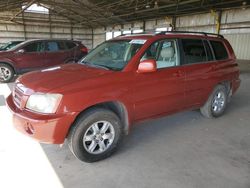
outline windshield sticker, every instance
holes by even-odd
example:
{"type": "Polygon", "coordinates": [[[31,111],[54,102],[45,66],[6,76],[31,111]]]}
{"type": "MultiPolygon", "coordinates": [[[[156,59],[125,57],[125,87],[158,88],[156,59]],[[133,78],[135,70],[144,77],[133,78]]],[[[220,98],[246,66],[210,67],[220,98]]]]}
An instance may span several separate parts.
{"type": "Polygon", "coordinates": [[[140,39],[134,39],[136,40],[132,40],[128,43],[133,44],[143,44],[147,41],[146,40],[140,39]]]}

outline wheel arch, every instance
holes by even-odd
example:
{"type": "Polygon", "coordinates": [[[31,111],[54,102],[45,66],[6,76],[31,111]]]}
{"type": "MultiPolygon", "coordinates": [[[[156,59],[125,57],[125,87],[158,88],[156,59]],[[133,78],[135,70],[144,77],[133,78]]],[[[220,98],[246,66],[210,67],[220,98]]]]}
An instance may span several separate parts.
{"type": "MultiPolygon", "coordinates": [[[[130,125],[128,111],[126,107],[122,102],[118,101],[105,101],[107,102],[103,102],[95,104],[91,106],[90,106],[79,113],[76,117],[74,122],[77,121],[78,118],[89,111],[94,109],[95,108],[101,108],[109,110],[115,113],[120,119],[122,123],[124,134],[128,134],[129,132],[130,125]]],[[[74,123],[73,123],[70,128],[68,132],[70,132],[70,130],[72,126],[74,123]]]]}
{"type": "Polygon", "coordinates": [[[203,104],[201,105],[204,105],[209,98],[211,94],[214,90],[216,87],[216,86],[221,85],[225,86],[227,91],[228,97],[230,94],[230,93],[232,86],[232,82],[229,80],[222,80],[224,81],[220,81],[215,84],[214,85],[214,86],[209,89],[209,91],[204,99],[205,99],[203,104]]]}
{"type": "Polygon", "coordinates": [[[5,64],[9,66],[14,70],[14,74],[17,74],[17,70],[13,65],[13,64],[9,62],[3,61],[0,60],[1,65],[2,64],[5,64]]]}
{"type": "MultiPolygon", "coordinates": [[[[217,85],[222,85],[226,87],[227,94],[229,95],[232,85],[231,81],[226,80],[226,81],[219,82],[217,85]]],[[[215,85],[215,87],[216,87],[216,86],[215,85]]]]}

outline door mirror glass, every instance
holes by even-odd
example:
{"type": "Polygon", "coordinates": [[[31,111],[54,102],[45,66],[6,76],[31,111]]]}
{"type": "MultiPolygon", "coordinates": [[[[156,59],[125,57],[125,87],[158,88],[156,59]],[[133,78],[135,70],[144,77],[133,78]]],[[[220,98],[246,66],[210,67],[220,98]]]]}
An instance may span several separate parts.
{"type": "Polygon", "coordinates": [[[137,72],[140,73],[144,73],[155,72],[157,68],[156,65],[156,61],[152,59],[149,59],[141,61],[138,67],[138,68],[137,72]]]}

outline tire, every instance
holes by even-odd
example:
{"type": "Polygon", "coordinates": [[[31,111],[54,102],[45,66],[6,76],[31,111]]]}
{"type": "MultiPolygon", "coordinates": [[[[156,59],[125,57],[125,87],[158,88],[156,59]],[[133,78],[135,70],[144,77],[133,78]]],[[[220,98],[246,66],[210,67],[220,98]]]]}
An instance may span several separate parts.
{"type": "Polygon", "coordinates": [[[226,87],[223,85],[217,85],[213,91],[204,105],[200,109],[201,114],[206,117],[209,118],[215,118],[220,116],[223,115],[224,112],[226,108],[228,101],[228,93],[226,87]]]}
{"type": "Polygon", "coordinates": [[[105,159],[115,152],[119,145],[121,141],[123,135],[122,126],[121,122],[117,115],[111,111],[105,109],[99,108],[94,108],[81,115],[72,126],[69,133],[67,138],[69,147],[71,151],[75,156],[77,158],[82,161],[87,162],[93,162],[105,159]],[[105,131],[101,129],[105,127],[110,127],[105,131]]]}
{"type": "Polygon", "coordinates": [[[4,63],[0,63],[0,83],[7,83],[12,81],[14,77],[15,73],[13,68],[9,65],[4,63]]]}

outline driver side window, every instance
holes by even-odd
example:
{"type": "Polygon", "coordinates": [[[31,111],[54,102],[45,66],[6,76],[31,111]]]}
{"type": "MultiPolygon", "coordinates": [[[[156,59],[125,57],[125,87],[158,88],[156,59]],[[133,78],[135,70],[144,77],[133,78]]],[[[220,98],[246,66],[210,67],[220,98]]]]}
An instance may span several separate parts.
{"type": "Polygon", "coordinates": [[[178,54],[176,40],[166,39],[168,40],[164,40],[158,41],[152,44],[145,52],[141,59],[141,60],[152,59],[156,60],[157,69],[165,68],[169,67],[178,66],[179,64],[179,56],[178,54]]]}
{"type": "Polygon", "coordinates": [[[44,42],[34,42],[29,44],[22,49],[26,50],[24,51],[28,53],[33,52],[43,52],[45,47],[44,44],[44,42]]]}

